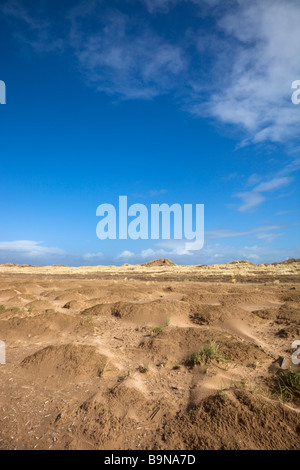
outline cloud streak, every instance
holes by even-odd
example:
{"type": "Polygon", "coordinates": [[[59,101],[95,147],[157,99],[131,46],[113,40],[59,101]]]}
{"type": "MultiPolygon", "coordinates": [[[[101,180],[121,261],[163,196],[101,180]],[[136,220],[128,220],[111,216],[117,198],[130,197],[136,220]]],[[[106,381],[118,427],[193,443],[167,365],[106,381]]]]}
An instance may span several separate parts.
{"type": "MultiPolygon", "coordinates": [[[[174,88],[175,84],[187,65],[184,56],[180,47],[165,40],[147,25],[133,20],[119,11],[106,11],[102,16],[97,25],[97,31],[91,32],[88,28],[88,34],[82,26],[82,14],[78,15],[78,10],[74,10],[70,16],[72,24],[71,43],[78,61],[87,81],[95,86],[100,91],[117,95],[124,99],[150,99],[163,94],[174,88]]],[[[91,13],[98,14],[93,10],[84,15],[89,19],[91,13]]]]}
{"type": "Polygon", "coordinates": [[[25,240],[19,240],[15,241],[0,241],[0,254],[1,256],[5,255],[10,256],[13,254],[16,254],[20,256],[24,256],[29,258],[34,257],[43,257],[51,255],[62,255],[66,252],[58,248],[54,247],[43,246],[41,242],[37,241],[25,240]]]}
{"type": "Polygon", "coordinates": [[[261,194],[267,192],[274,191],[287,186],[293,181],[293,177],[283,177],[279,178],[277,177],[265,182],[261,183],[254,187],[251,191],[241,192],[236,194],[236,197],[243,199],[243,204],[239,208],[239,212],[246,212],[251,211],[255,209],[266,200],[266,197],[261,194]]]}
{"type": "Polygon", "coordinates": [[[23,45],[27,44],[39,53],[47,53],[55,51],[63,51],[67,45],[67,42],[65,38],[59,37],[54,33],[54,27],[53,22],[34,12],[31,12],[29,8],[20,0],[9,0],[0,5],[0,15],[10,22],[14,29],[14,35],[23,45]]]}
{"type": "Polygon", "coordinates": [[[291,175],[300,169],[300,159],[294,159],[275,174],[264,181],[257,175],[253,175],[248,178],[247,186],[255,185],[252,189],[234,194],[234,197],[237,197],[243,200],[243,204],[237,209],[241,212],[248,212],[253,211],[267,199],[267,194],[281,189],[290,185],[294,180],[294,176],[291,175]]]}

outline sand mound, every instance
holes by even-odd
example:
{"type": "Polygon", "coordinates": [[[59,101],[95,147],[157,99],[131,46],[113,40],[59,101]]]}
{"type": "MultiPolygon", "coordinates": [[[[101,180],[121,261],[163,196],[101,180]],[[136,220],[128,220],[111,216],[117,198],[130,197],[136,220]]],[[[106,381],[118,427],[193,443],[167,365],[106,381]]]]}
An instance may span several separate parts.
{"type": "Polygon", "coordinates": [[[104,404],[106,409],[110,410],[110,414],[116,417],[121,418],[129,417],[138,421],[144,417],[145,413],[145,402],[147,398],[144,393],[135,386],[129,379],[123,382],[104,395],[100,393],[96,395],[84,403],[81,408],[90,415],[92,410],[92,414],[97,413],[102,411],[104,404]]]}
{"type": "MultiPolygon", "coordinates": [[[[140,439],[147,434],[152,440],[152,429],[145,434],[144,427],[146,425],[151,426],[153,417],[159,408],[159,401],[154,402],[146,396],[135,384],[127,380],[106,394],[100,394],[95,396],[83,403],[80,407],[72,416],[77,436],[83,435],[94,443],[94,448],[99,449],[137,449],[141,448],[140,439]]],[[[69,445],[69,449],[78,448],[78,442],[76,438],[69,445]]],[[[169,406],[165,405],[164,410],[165,414],[169,406]]],[[[65,419],[70,419],[68,415],[65,419]]]]}
{"type": "Polygon", "coordinates": [[[56,300],[55,299],[61,291],[60,289],[51,289],[49,290],[43,290],[40,294],[41,297],[52,300],[56,300]]]}
{"type": "Polygon", "coordinates": [[[5,290],[0,290],[0,298],[3,299],[11,298],[17,296],[21,294],[21,292],[15,289],[3,289],[5,290]]]}
{"type": "Polygon", "coordinates": [[[187,322],[189,321],[189,316],[190,310],[187,303],[177,300],[169,300],[159,299],[148,302],[124,302],[122,301],[110,304],[99,304],[85,310],[81,313],[88,315],[96,316],[110,313],[112,315],[123,320],[127,320],[139,324],[145,324],[157,326],[166,324],[168,320],[175,321],[181,320],[187,322]]]}
{"type": "Polygon", "coordinates": [[[60,375],[62,377],[66,376],[75,378],[88,376],[99,377],[103,369],[107,362],[107,357],[101,354],[99,354],[94,346],[69,344],[57,346],[49,346],[27,357],[22,361],[21,365],[32,372],[37,373],[42,376],[60,375]]]}
{"type": "Polygon", "coordinates": [[[181,450],[211,450],[260,449],[273,450],[299,449],[299,412],[285,408],[284,412],[281,404],[270,402],[261,396],[245,391],[238,390],[233,392],[222,392],[218,395],[209,397],[196,406],[191,408],[187,413],[182,413],[164,426],[163,439],[157,441],[157,448],[181,450]]]}
{"type": "Polygon", "coordinates": [[[152,267],[169,266],[175,266],[177,265],[168,259],[158,259],[156,260],[155,260],[141,264],[141,266],[148,267],[152,267]]]}
{"type": "Polygon", "coordinates": [[[111,315],[113,306],[115,304],[97,304],[93,306],[83,310],[81,313],[83,315],[95,317],[100,316],[111,315]]]}
{"type": "Polygon", "coordinates": [[[68,291],[64,293],[57,296],[57,297],[53,300],[62,302],[75,301],[83,301],[87,300],[87,297],[77,292],[68,292],[68,291]]]}
{"type": "Polygon", "coordinates": [[[149,338],[147,338],[140,343],[139,347],[148,352],[148,358],[150,352],[150,357],[155,361],[167,356],[172,364],[185,362],[190,355],[198,351],[202,350],[203,346],[209,342],[214,343],[218,346],[220,352],[223,357],[227,361],[241,365],[255,365],[256,361],[265,362],[269,357],[264,353],[262,349],[255,345],[244,341],[240,341],[228,334],[224,335],[222,331],[193,328],[171,328],[169,327],[149,338]]]}
{"type": "Polygon", "coordinates": [[[206,324],[208,325],[215,321],[219,320],[223,315],[225,309],[221,306],[206,305],[202,305],[195,308],[195,306],[192,310],[191,316],[191,320],[196,324],[200,324],[201,325],[206,324]]]}
{"type": "Polygon", "coordinates": [[[35,301],[36,297],[34,295],[26,294],[21,294],[7,300],[6,303],[8,305],[18,306],[22,306],[23,304],[27,304],[30,302],[31,302],[35,301]]]}
{"type": "Polygon", "coordinates": [[[88,299],[90,299],[100,297],[105,295],[102,290],[96,288],[90,287],[85,287],[78,289],[78,293],[84,296],[88,299]]]}
{"type": "Polygon", "coordinates": [[[231,262],[225,264],[230,266],[230,265],[247,266],[255,266],[255,264],[247,260],[238,260],[234,261],[231,262]]]}
{"type": "Polygon", "coordinates": [[[148,357],[155,361],[162,358],[164,356],[168,356],[169,359],[175,363],[183,361],[191,354],[202,347],[207,338],[207,333],[206,331],[194,328],[167,328],[160,333],[154,334],[150,337],[146,338],[140,343],[139,347],[146,352],[148,357]]]}
{"type": "Polygon", "coordinates": [[[68,302],[63,306],[63,308],[75,310],[81,310],[83,307],[85,302],[76,300],[72,300],[68,302]]]}
{"type": "Polygon", "coordinates": [[[300,311],[300,305],[296,305],[287,303],[280,307],[277,316],[277,321],[280,322],[280,323],[284,321],[287,325],[293,323],[294,323],[299,325],[300,311]]]}
{"type": "Polygon", "coordinates": [[[300,303],[300,294],[299,290],[290,290],[290,292],[288,293],[283,294],[282,297],[283,302],[295,302],[300,303]]]}
{"type": "Polygon", "coordinates": [[[66,333],[79,327],[81,323],[80,319],[71,316],[56,312],[52,312],[36,315],[19,317],[15,316],[7,320],[0,321],[0,325],[1,337],[4,339],[8,339],[15,340],[28,337],[32,337],[32,338],[44,336],[55,332],[58,333],[66,333]]]}
{"type": "Polygon", "coordinates": [[[273,308],[274,309],[267,309],[255,310],[251,313],[253,314],[260,318],[264,320],[269,320],[267,321],[273,320],[275,319],[278,313],[278,310],[273,308]]]}
{"type": "Polygon", "coordinates": [[[300,261],[300,259],[299,259],[291,258],[293,259],[289,259],[278,263],[273,263],[271,264],[275,266],[278,265],[285,265],[298,264],[300,261]]]}
{"type": "Polygon", "coordinates": [[[282,338],[287,338],[291,340],[297,339],[300,338],[300,326],[298,325],[299,326],[292,324],[294,325],[287,326],[283,328],[280,329],[276,334],[276,336],[278,336],[282,338]]]}
{"type": "Polygon", "coordinates": [[[93,303],[93,305],[104,303],[111,303],[123,300],[135,302],[136,301],[141,301],[145,299],[145,292],[146,290],[144,286],[136,286],[131,282],[122,282],[122,284],[118,284],[118,288],[115,287],[114,284],[109,286],[101,291],[97,291],[97,296],[90,296],[88,303],[93,303]]]}
{"type": "Polygon", "coordinates": [[[255,367],[257,363],[262,363],[270,360],[266,353],[264,352],[262,348],[254,344],[243,341],[238,340],[232,337],[225,340],[220,338],[219,341],[220,350],[226,359],[233,363],[250,367],[255,367]]]}
{"type": "Polygon", "coordinates": [[[30,309],[39,310],[43,310],[50,309],[54,307],[53,303],[45,300],[36,300],[26,304],[26,308],[30,309]]]}

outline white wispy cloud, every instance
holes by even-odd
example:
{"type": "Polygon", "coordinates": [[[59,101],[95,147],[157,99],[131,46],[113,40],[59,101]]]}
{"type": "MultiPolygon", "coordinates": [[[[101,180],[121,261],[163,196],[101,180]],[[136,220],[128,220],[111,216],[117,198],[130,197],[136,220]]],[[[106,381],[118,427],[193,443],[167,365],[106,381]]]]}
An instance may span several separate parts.
{"type": "Polygon", "coordinates": [[[0,255],[7,253],[9,257],[10,255],[15,254],[28,257],[42,257],[50,255],[61,255],[65,253],[64,251],[58,248],[54,247],[43,246],[42,242],[38,241],[24,240],[19,240],[15,241],[0,241],[0,255]]]}
{"type": "Polygon", "coordinates": [[[261,194],[257,192],[253,191],[249,191],[245,192],[237,193],[235,196],[242,199],[244,203],[240,206],[238,210],[241,212],[245,212],[254,210],[256,208],[266,200],[266,198],[261,194]]]}
{"type": "Polygon", "coordinates": [[[31,12],[29,7],[21,0],[6,0],[0,6],[0,15],[4,17],[7,21],[11,21],[14,28],[14,35],[23,45],[27,44],[39,53],[46,53],[54,51],[61,51],[67,46],[67,38],[57,37],[53,30],[53,22],[47,19],[39,13],[31,12]]]}
{"type": "Polygon", "coordinates": [[[289,214],[293,212],[293,210],[287,210],[283,211],[280,211],[275,214],[276,216],[280,216],[289,214]]]}
{"type": "Polygon", "coordinates": [[[120,253],[120,254],[116,256],[116,259],[126,259],[124,260],[131,258],[135,256],[136,255],[132,252],[128,250],[124,250],[124,251],[120,253]]]}
{"type": "MultiPolygon", "coordinates": [[[[244,131],[245,138],[244,143],[251,141],[257,143],[265,141],[280,142],[287,142],[299,135],[300,124],[299,109],[291,103],[291,82],[300,76],[300,67],[299,62],[296,58],[300,56],[300,2],[292,0],[255,0],[251,1],[239,0],[234,9],[222,17],[219,22],[219,27],[225,36],[225,42],[219,50],[219,57],[214,66],[221,68],[223,72],[219,82],[219,91],[212,92],[206,104],[206,112],[220,121],[237,126],[244,131]]],[[[194,106],[194,112],[201,114],[205,112],[202,102],[198,107],[194,106]]]]}
{"type": "Polygon", "coordinates": [[[221,229],[211,230],[206,231],[205,234],[207,240],[224,239],[224,238],[241,237],[250,235],[254,235],[258,238],[263,234],[265,234],[279,230],[283,228],[283,226],[274,225],[265,226],[255,227],[251,229],[247,230],[221,229]]]}
{"type": "Polygon", "coordinates": [[[194,252],[199,252],[203,249],[214,240],[218,240],[251,236],[255,239],[270,241],[274,240],[281,233],[277,232],[285,227],[284,226],[274,225],[267,226],[254,227],[247,230],[227,229],[227,228],[211,230],[205,230],[205,240],[204,247],[201,240],[189,241],[182,240],[178,241],[173,240],[167,241],[162,241],[156,245],[165,251],[165,254],[181,256],[186,255],[193,255],[194,252]]]}
{"type": "Polygon", "coordinates": [[[146,7],[151,14],[156,13],[168,13],[171,7],[174,6],[180,2],[180,0],[140,0],[146,7]]]}
{"type": "Polygon", "coordinates": [[[273,178],[269,181],[263,182],[254,187],[251,191],[241,192],[235,195],[243,200],[243,204],[239,208],[239,212],[244,212],[253,210],[266,200],[266,197],[261,193],[264,193],[277,190],[281,188],[289,185],[294,179],[293,177],[284,177],[277,177],[273,178]]]}
{"type": "Polygon", "coordinates": [[[91,260],[99,258],[101,258],[105,255],[101,252],[98,252],[94,253],[87,253],[83,255],[83,259],[87,260],[91,260]]]}
{"type": "Polygon", "coordinates": [[[253,211],[266,200],[268,194],[279,190],[288,186],[293,182],[295,178],[293,174],[300,170],[300,159],[296,158],[285,165],[281,169],[271,176],[263,178],[256,174],[249,177],[246,183],[247,191],[243,191],[235,194],[232,196],[242,199],[243,203],[238,209],[241,212],[253,211]],[[247,190],[250,185],[253,185],[253,189],[247,190]]]}
{"type": "MultiPolygon", "coordinates": [[[[97,90],[112,94],[116,94],[125,99],[151,99],[168,91],[174,87],[174,82],[186,68],[186,60],[180,47],[165,40],[147,25],[135,21],[119,11],[108,11],[98,16],[97,31],[91,32],[89,28],[87,33],[82,26],[82,15],[78,15],[78,10],[74,10],[70,16],[72,24],[71,43],[80,66],[88,82],[96,86],[97,90]]],[[[85,15],[98,14],[92,10],[85,15]]]]}

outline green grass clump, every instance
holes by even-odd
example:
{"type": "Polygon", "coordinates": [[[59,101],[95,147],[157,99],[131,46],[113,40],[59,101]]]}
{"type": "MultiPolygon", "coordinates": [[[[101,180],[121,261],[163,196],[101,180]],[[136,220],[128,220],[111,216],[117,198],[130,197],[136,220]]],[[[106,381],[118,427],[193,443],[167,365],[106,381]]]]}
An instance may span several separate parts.
{"type": "Polygon", "coordinates": [[[151,334],[158,334],[163,332],[164,331],[164,327],[163,326],[159,326],[157,327],[156,327],[151,330],[151,334]]]}
{"type": "Polygon", "coordinates": [[[219,346],[215,343],[214,342],[211,342],[204,344],[201,350],[194,352],[186,361],[186,365],[193,366],[197,365],[198,364],[208,364],[213,360],[220,362],[220,361],[224,361],[224,357],[223,356],[219,350],[219,346]]]}
{"type": "Polygon", "coordinates": [[[277,392],[279,392],[283,402],[290,401],[300,401],[300,371],[292,371],[290,370],[282,372],[276,377],[275,381],[275,385],[277,392]]]}

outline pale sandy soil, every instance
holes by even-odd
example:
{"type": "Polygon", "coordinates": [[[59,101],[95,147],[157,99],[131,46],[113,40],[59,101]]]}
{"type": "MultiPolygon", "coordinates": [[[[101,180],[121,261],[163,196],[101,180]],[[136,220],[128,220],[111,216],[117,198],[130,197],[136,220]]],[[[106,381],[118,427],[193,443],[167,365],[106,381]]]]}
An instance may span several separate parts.
{"type": "Polygon", "coordinates": [[[40,267],[0,265],[0,340],[5,341],[7,350],[7,364],[0,366],[0,449],[297,449],[300,441],[299,399],[283,403],[272,387],[272,378],[279,371],[282,357],[287,358],[287,367],[291,366],[292,342],[300,337],[300,262],[296,260],[278,264],[256,266],[246,262],[209,266],[172,266],[167,261],[148,266],[96,267],[40,267]],[[219,347],[220,359],[192,367],[186,360],[209,342],[219,347]]]}

